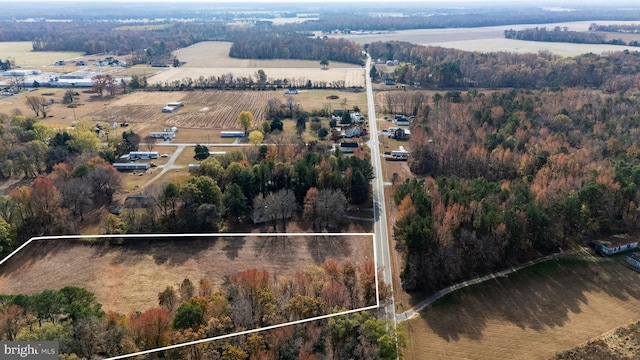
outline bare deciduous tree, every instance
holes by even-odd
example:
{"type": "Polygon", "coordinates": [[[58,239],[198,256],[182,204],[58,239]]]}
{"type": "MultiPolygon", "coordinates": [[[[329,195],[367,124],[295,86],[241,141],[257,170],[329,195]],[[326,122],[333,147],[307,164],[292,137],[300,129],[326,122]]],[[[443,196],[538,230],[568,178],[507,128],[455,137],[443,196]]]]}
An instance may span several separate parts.
{"type": "Polygon", "coordinates": [[[29,108],[33,110],[37,118],[39,116],[41,112],[43,113],[43,117],[47,115],[46,114],[44,107],[46,106],[46,100],[44,97],[32,96],[27,96],[26,99],[26,103],[29,107],[29,108]]]}

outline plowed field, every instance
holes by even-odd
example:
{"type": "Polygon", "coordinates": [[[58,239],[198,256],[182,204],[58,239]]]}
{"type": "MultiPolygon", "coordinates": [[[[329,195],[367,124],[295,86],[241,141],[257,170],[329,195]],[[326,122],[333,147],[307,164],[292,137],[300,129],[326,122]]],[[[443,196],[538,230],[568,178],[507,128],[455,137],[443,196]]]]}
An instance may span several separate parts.
{"type": "Polygon", "coordinates": [[[204,91],[182,92],[144,92],[140,91],[123,97],[110,103],[103,108],[86,116],[93,121],[103,121],[107,119],[120,122],[137,123],[149,123],[161,126],[174,126],[182,128],[231,129],[239,129],[236,116],[243,110],[251,111],[254,116],[254,125],[263,122],[266,109],[267,100],[271,98],[271,92],[243,91],[204,91]],[[182,101],[184,106],[171,113],[162,113],[162,109],[168,102],[182,101]]]}

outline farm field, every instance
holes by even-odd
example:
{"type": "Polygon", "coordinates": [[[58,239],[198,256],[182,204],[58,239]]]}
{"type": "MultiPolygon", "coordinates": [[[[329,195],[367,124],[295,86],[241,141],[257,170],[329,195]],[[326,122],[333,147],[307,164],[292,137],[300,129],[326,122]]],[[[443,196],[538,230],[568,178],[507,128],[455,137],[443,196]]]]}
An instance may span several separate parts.
{"type": "Polygon", "coordinates": [[[620,259],[600,259],[591,262],[579,259],[566,259],[542,263],[504,278],[500,278],[461,290],[444,297],[421,313],[421,317],[405,322],[403,326],[409,335],[409,345],[405,352],[406,359],[423,359],[425,353],[429,353],[431,359],[549,359],[558,352],[572,348],[615,328],[639,319],[637,309],[640,304],[639,274],[623,265],[620,259]]]}
{"type": "Polygon", "coordinates": [[[625,46],[555,43],[513,40],[504,38],[504,31],[509,29],[520,30],[535,27],[545,27],[552,30],[555,26],[565,27],[574,31],[587,31],[591,23],[595,22],[599,24],[633,24],[633,21],[580,21],[562,23],[505,25],[488,27],[405,30],[379,34],[341,34],[335,36],[363,44],[379,41],[404,41],[426,46],[430,45],[448,48],[454,48],[466,51],[491,52],[505,51],[520,53],[537,52],[547,50],[555,54],[563,56],[575,56],[590,52],[598,54],[609,51],[621,51],[625,49],[633,50],[638,48],[625,46]]]}
{"type": "Polygon", "coordinates": [[[251,268],[265,269],[280,277],[290,276],[310,265],[319,265],[329,258],[360,263],[373,258],[371,236],[345,236],[318,238],[312,236],[279,238],[271,237],[254,237],[146,239],[133,240],[119,246],[93,245],[78,241],[35,241],[0,267],[0,287],[3,293],[32,293],[48,289],[57,289],[69,285],[84,287],[96,294],[97,301],[103,304],[104,309],[123,313],[157,307],[157,294],[169,285],[178,286],[187,277],[196,284],[200,279],[207,279],[217,286],[222,284],[225,276],[251,268]]]}
{"type": "Polygon", "coordinates": [[[329,69],[323,70],[317,61],[295,60],[271,60],[237,59],[229,57],[230,42],[220,42],[208,41],[195,44],[185,48],[176,50],[173,54],[184,64],[178,68],[170,68],[148,79],[149,84],[163,83],[188,78],[197,79],[203,76],[204,78],[233,75],[233,77],[248,77],[257,78],[257,71],[263,68],[269,80],[280,79],[287,79],[290,84],[304,85],[308,80],[314,81],[323,81],[329,83],[336,81],[344,81],[346,87],[359,86],[364,86],[364,75],[363,68],[357,65],[334,62],[330,63],[329,69]]]}
{"type": "Polygon", "coordinates": [[[192,92],[136,92],[111,102],[101,110],[91,113],[87,117],[94,121],[111,117],[130,123],[152,123],[161,127],[196,128],[238,129],[237,114],[244,110],[252,111],[257,125],[264,117],[267,101],[270,97],[271,92],[243,91],[194,91],[192,92]],[[185,105],[172,113],[162,113],[162,107],[173,101],[182,101],[185,105]]]}
{"type": "Polygon", "coordinates": [[[84,55],[80,52],[36,52],[32,51],[32,41],[25,41],[23,42],[0,42],[0,52],[3,60],[10,59],[15,62],[15,66],[34,68],[50,65],[59,60],[69,60],[78,58],[84,55]]]}

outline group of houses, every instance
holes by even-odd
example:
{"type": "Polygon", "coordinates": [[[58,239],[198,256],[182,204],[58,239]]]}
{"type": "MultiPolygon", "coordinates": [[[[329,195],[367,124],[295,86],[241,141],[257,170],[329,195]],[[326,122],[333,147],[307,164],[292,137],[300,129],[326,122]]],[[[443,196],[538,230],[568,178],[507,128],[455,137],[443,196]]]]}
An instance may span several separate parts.
{"type": "Polygon", "coordinates": [[[132,161],[139,160],[149,160],[158,159],[159,155],[158,151],[133,151],[129,153],[121,156],[120,155],[119,161],[112,164],[117,170],[122,171],[144,171],[148,170],[151,166],[151,164],[147,162],[137,163],[132,161]]]}

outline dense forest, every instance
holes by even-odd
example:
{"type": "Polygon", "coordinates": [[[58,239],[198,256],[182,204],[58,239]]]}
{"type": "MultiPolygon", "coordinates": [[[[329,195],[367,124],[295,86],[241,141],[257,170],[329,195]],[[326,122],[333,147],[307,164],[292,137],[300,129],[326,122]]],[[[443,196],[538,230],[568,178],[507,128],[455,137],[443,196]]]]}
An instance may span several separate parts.
{"type": "Polygon", "coordinates": [[[517,31],[512,29],[504,31],[505,38],[512,39],[530,41],[553,42],[582,43],[580,44],[604,44],[619,45],[640,46],[639,42],[634,40],[627,43],[621,39],[615,39],[607,40],[604,33],[573,31],[569,31],[566,27],[562,28],[558,26],[552,30],[548,30],[544,27],[527,29],[517,31]]]}
{"type": "Polygon", "coordinates": [[[596,90],[577,88],[565,88],[557,90],[519,90],[437,94],[433,95],[431,105],[423,107],[412,130],[410,167],[414,173],[427,176],[424,180],[411,180],[396,186],[395,201],[400,211],[400,218],[394,228],[394,236],[405,255],[406,263],[402,274],[403,286],[408,290],[426,289],[433,290],[481,274],[487,273],[566,248],[575,243],[586,245],[592,240],[620,233],[635,233],[638,229],[640,186],[640,111],[639,92],[608,95],[596,90]]]}
{"type": "Polygon", "coordinates": [[[408,84],[418,84],[423,88],[515,88],[538,89],[549,87],[585,87],[600,88],[609,93],[637,88],[640,81],[640,52],[623,51],[603,55],[589,54],[573,57],[562,57],[546,52],[520,54],[503,52],[489,53],[466,52],[461,50],[422,46],[404,42],[374,42],[367,47],[373,59],[396,59],[405,63],[395,68],[394,76],[398,81],[408,84]]]}
{"type": "MultiPolygon", "coordinates": [[[[82,288],[68,286],[58,290],[46,290],[31,295],[17,294],[0,296],[0,339],[12,341],[41,340],[58,340],[62,359],[91,359],[117,356],[154,348],[258,328],[376,304],[375,269],[372,262],[360,264],[341,263],[329,258],[320,266],[310,266],[287,278],[277,277],[264,270],[250,269],[230,275],[222,287],[214,287],[210,281],[203,279],[196,283],[186,278],[177,288],[171,285],[158,292],[158,307],[122,314],[103,309],[96,301],[94,294],[82,288]]],[[[334,318],[324,319],[228,339],[183,347],[151,355],[151,358],[188,359],[345,359],[349,358],[376,359],[397,359],[396,336],[389,323],[376,317],[375,311],[365,311],[334,318]]]]}

